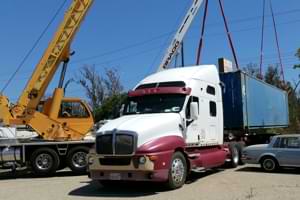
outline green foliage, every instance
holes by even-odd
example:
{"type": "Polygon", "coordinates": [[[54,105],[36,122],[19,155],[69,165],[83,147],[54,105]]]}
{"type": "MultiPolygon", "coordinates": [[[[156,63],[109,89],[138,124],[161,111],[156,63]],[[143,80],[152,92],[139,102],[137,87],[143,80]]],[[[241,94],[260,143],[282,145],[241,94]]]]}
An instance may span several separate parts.
{"type": "MultiPolygon", "coordinates": [[[[299,48],[296,53],[295,55],[300,61],[300,48],[299,48]]],[[[300,64],[296,64],[295,66],[294,64],[294,69],[299,68],[300,68],[300,64]]]]}
{"type": "Polygon", "coordinates": [[[113,119],[119,117],[121,106],[123,103],[124,105],[127,95],[128,94],[124,93],[122,94],[115,94],[111,96],[106,98],[103,100],[102,105],[95,109],[94,112],[95,120],[96,122],[105,119],[113,119]]]}

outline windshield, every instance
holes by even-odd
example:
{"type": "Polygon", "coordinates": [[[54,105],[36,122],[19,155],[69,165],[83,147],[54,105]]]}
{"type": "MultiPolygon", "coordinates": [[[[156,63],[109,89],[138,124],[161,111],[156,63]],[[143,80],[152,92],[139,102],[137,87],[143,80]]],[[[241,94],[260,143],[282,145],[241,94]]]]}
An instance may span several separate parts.
{"type": "Polygon", "coordinates": [[[181,111],[185,100],[186,95],[182,94],[156,94],[154,95],[150,95],[133,97],[129,97],[126,104],[124,111],[124,115],[133,114],[155,113],[177,113],[181,111]]]}

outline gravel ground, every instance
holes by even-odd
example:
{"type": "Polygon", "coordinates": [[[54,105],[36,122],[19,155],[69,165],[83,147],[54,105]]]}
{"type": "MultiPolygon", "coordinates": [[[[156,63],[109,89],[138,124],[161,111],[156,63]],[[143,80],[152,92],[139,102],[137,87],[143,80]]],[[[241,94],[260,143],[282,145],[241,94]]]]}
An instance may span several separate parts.
{"type": "Polygon", "coordinates": [[[283,170],[276,173],[266,173],[262,172],[259,166],[251,165],[245,165],[235,169],[230,169],[193,174],[182,188],[172,191],[168,191],[158,184],[148,183],[126,183],[116,184],[112,187],[108,188],[104,188],[99,184],[88,179],[86,175],[81,176],[77,176],[68,171],[62,171],[57,173],[55,177],[47,178],[38,178],[25,171],[19,171],[15,176],[5,171],[0,171],[0,199],[7,200],[21,200],[38,199],[42,200],[87,199],[144,199],[171,200],[182,199],[187,200],[191,199],[200,200],[245,200],[249,199],[258,200],[300,200],[300,169],[293,169],[283,170]]]}

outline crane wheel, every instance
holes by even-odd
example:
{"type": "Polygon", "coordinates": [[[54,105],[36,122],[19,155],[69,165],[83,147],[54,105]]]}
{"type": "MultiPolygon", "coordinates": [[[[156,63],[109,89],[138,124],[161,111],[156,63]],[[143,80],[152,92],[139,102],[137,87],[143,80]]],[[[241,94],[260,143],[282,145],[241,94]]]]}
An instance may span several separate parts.
{"type": "Polygon", "coordinates": [[[38,148],[31,154],[30,161],[33,172],[37,175],[42,176],[49,176],[54,174],[58,168],[59,166],[60,160],[58,155],[53,149],[49,148],[38,148]]]}
{"type": "Polygon", "coordinates": [[[67,166],[74,172],[79,174],[86,173],[87,171],[87,155],[89,151],[89,148],[85,146],[78,146],[73,148],[68,152],[67,157],[67,166]]]}

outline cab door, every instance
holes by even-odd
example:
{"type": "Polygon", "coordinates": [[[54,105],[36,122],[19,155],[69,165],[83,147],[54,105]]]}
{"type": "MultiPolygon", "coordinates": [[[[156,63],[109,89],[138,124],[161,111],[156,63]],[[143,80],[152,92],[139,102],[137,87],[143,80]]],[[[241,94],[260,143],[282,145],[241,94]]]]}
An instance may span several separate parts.
{"type": "Polygon", "coordinates": [[[200,119],[199,102],[199,98],[195,96],[190,96],[186,107],[186,113],[185,111],[186,119],[186,141],[188,144],[189,145],[196,145],[199,143],[200,137],[201,124],[200,119]],[[196,102],[198,105],[198,114],[199,116],[197,120],[192,120],[191,118],[190,109],[190,105],[192,102],[196,102]]]}
{"type": "Polygon", "coordinates": [[[62,101],[60,109],[57,120],[63,124],[63,125],[72,129],[82,134],[84,134],[88,132],[93,126],[94,122],[93,117],[88,107],[85,103],[81,101],[76,99],[77,100],[64,100],[62,101]]]}

